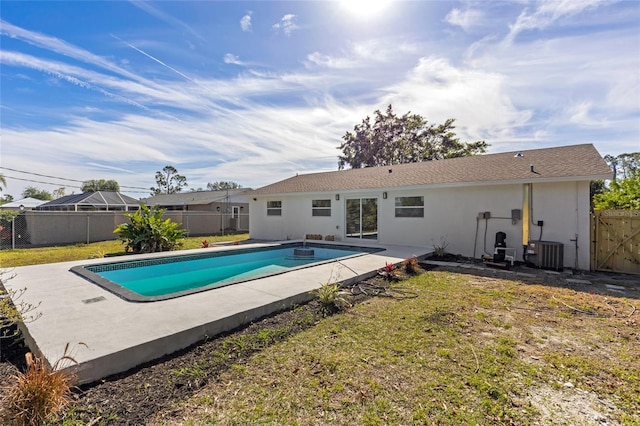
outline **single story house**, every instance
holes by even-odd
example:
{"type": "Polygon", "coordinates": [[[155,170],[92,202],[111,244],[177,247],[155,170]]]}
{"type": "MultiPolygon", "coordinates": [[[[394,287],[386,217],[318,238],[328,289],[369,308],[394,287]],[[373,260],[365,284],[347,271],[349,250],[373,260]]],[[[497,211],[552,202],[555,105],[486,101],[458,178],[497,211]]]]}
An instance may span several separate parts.
{"type": "Polygon", "coordinates": [[[239,189],[212,191],[194,191],[181,193],[165,194],[159,194],[140,201],[148,206],[158,206],[170,212],[176,211],[189,212],[205,212],[219,214],[221,219],[220,226],[221,230],[245,231],[249,229],[249,196],[246,194],[252,190],[249,188],[237,188],[239,189]]]}
{"type": "Polygon", "coordinates": [[[31,197],[28,197],[15,201],[10,202],[0,205],[0,210],[14,210],[18,211],[31,210],[47,202],[46,200],[35,199],[31,197]]]}
{"type": "Polygon", "coordinates": [[[139,209],[140,201],[115,191],[96,191],[94,192],[88,192],[64,196],[36,207],[35,210],[42,211],[73,211],[77,212],[82,211],[135,211],[139,209]]]}
{"type": "Polygon", "coordinates": [[[559,268],[589,269],[590,260],[590,181],[612,178],[612,171],[592,144],[517,151],[397,165],[363,168],[298,175],[254,190],[251,194],[250,238],[272,240],[301,239],[309,234],[328,236],[339,241],[366,241],[432,249],[445,246],[447,252],[478,259],[485,255],[492,255],[498,234],[506,238],[505,246],[511,249],[516,261],[536,250],[528,244],[532,241],[553,242],[562,246],[559,268]]]}

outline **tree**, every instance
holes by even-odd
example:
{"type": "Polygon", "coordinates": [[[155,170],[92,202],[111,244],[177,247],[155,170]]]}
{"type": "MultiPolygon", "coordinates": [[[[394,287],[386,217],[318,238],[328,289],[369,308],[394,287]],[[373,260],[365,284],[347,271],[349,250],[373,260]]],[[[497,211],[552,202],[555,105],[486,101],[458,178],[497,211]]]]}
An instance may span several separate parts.
{"type": "Polygon", "coordinates": [[[217,182],[209,183],[207,185],[207,190],[213,191],[228,190],[242,188],[242,185],[232,181],[215,181],[217,182]]]}
{"type": "Polygon", "coordinates": [[[621,177],[623,179],[637,175],[640,171],[640,152],[634,152],[632,153],[624,153],[617,156],[609,155],[605,155],[604,158],[611,168],[613,172],[613,179],[614,181],[621,177]]]}
{"type": "Polygon", "coordinates": [[[182,189],[188,185],[185,177],[179,174],[176,168],[170,165],[166,165],[161,171],[156,172],[155,179],[156,179],[157,187],[150,188],[152,192],[151,195],[179,193],[182,189]]]}
{"type": "Polygon", "coordinates": [[[83,182],[81,187],[81,191],[84,192],[110,191],[120,191],[119,185],[117,181],[113,180],[98,179],[98,180],[92,179],[94,180],[88,180],[83,182]]]}
{"type": "Polygon", "coordinates": [[[53,199],[57,199],[65,196],[66,192],[66,188],[64,187],[60,187],[52,192],[52,195],[53,199]]]}
{"type": "Polygon", "coordinates": [[[612,155],[608,154],[604,156],[604,159],[612,170],[613,174],[613,181],[617,181],[618,161],[617,157],[616,157],[612,155]]]}
{"type": "Polygon", "coordinates": [[[640,210],[640,173],[636,173],[634,176],[618,181],[612,181],[608,190],[594,196],[593,201],[595,209],[600,210],[612,209],[629,210],[640,210]]]}
{"type": "Polygon", "coordinates": [[[640,172],[640,152],[635,152],[633,153],[624,153],[617,156],[618,162],[618,166],[619,170],[618,174],[625,178],[637,176],[640,172]]]}
{"type": "Polygon", "coordinates": [[[3,174],[0,173],[0,191],[2,191],[6,186],[6,180],[3,174]]]}
{"type": "Polygon", "coordinates": [[[46,201],[52,200],[52,195],[48,191],[40,189],[30,186],[23,191],[22,196],[24,198],[28,198],[28,197],[46,201]]]}
{"type": "Polygon", "coordinates": [[[417,114],[406,113],[402,116],[397,116],[394,112],[390,104],[384,114],[379,110],[374,111],[375,119],[373,124],[368,116],[359,124],[354,127],[354,133],[347,131],[342,138],[344,141],[339,148],[343,154],[339,158],[339,170],[348,165],[352,168],[408,163],[450,158],[480,154],[486,152],[488,145],[485,141],[478,141],[471,143],[460,142],[453,131],[455,119],[447,119],[442,125],[428,124],[426,119],[417,114]]]}
{"type": "Polygon", "coordinates": [[[590,182],[590,208],[592,212],[596,206],[594,204],[595,196],[604,192],[608,189],[607,188],[604,180],[596,180],[590,182]]]}
{"type": "Polygon", "coordinates": [[[11,202],[14,200],[13,196],[9,194],[7,194],[0,198],[0,204],[3,204],[11,202]]]}

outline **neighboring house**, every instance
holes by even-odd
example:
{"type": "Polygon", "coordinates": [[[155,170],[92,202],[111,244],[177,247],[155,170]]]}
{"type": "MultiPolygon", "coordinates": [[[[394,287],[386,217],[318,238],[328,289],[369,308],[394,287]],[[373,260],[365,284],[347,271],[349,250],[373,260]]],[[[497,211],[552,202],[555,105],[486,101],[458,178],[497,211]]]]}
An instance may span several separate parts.
{"type": "Polygon", "coordinates": [[[592,144],[579,145],[484,155],[397,165],[365,168],[300,175],[260,188],[251,192],[250,238],[275,240],[300,239],[309,234],[332,235],[336,240],[355,242],[363,241],[420,247],[422,253],[446,244],[447,252],[475,258],[493,254],[497,232],[505,232],[507,247],[515,249],[516,260],[521,260],[529,242],[539,240],[563,243],[563,266],[588,270],[590,259],[590,185],[591,180],[610,179],[613,173],[592,144]]]}
{"type": "Polygon", "coordinates": [[[249,188],[239,188],[239,189],[215,191],[194,191],[181,193],[165,194],[159,194],[140,201],[148,206],[158,206],[168,211],[211,212],[220,214],[221,218],[220,230],[232,230],[236,231],[249,229],[249,196],[246,194],[252,190],[249,188]]]}
{"type": "Polygon", "coordinates": [[[19,200],[10,202],[0,205],[0,210],[18,210],[16,211],[32,210],[37,207],[47,202],[48,201],[28,197],[19,200]]]}
{"type": "Polygon", "coordinates": [[[114,191],[98,191],[94,192],[87,192],[80,194],[74,194],[61,197],[57,199],[38,206],[35,210],[44,211],[134,211],[139,209],[140,201],[136,199],[114,191]]]}

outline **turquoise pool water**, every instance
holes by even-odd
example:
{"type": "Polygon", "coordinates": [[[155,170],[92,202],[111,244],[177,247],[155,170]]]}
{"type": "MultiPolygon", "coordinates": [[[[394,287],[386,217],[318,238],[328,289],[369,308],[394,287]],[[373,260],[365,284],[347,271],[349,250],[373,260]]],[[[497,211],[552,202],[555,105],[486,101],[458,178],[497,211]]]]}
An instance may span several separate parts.
{"type": "Polygon", "coordinates": [[[341,258],[369,253],[380,249],[363,248],[351,246],[330,246],[318,244],[308,245],[301,251],[301,244],[286,244],[281,246],[211,252],[203,254],[173,256],[147,260],[129,261],[74,267],[73,271],[127,300],[136,302],[162,300],[270,275],[276,274],[341,258]],[[313,255],[309,255],[306,250],[313,250],[313,255]]]}

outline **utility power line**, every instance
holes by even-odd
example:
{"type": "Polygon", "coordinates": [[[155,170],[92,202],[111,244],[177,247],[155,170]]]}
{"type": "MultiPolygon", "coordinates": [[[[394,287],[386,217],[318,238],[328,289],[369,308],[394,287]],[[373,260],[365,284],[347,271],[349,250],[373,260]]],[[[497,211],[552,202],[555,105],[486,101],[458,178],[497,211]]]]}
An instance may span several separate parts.
{"type": "MultiPolygon", "coordinates": [[[[38,180],[23,178],[16,177],[12,176],[4,175],[5,178],[36,183],[51,185],[57,186],[59,187],[63,185],[64,184],[59,183],[42,181],[38,180]]],[[[149,191],[127,191],[125,192],[132,193],[140,194],[145,193],[149,193],[149,191]]],[[[81,186],[73,185],[65,185],[65,187],[76,188],[81,189],[81,186]]],[[[121,188],[128,188],[130,187],[125,187],[121,186],[121,188]]]]}
{"type": "MultiPolygon", "coordinates": [[[[14,177],[12,176],[4,175],[4,177],[8,179],[12,179],[30,182],[54,185],[59,186],[62,184],[58,183],[48,182],[30,179],[14,177]]],[[[80,186],[69,185],[70,187],[75,188],[80,188],[80,186]]]]}
{"type": "MultiPolygon", "coordinates": [[[[2,169],[25,174],[43,177],[72,182],[77,182],[84,183],[85,181],[74,179],[65,178],[54,176],[19,170],[7,167],[0,166],[0,169],[2,169]]],[[[148,191],[149,189],[144,187],[124,186],[120,185],[119,184],[120,188],[135,189],[142,189],[148,191]]],[[[33,182],[56,185],[61,185],[58,183],[44,182],[36,181],[32,181],[33,182]]],[[[13,179],[29,181],[28,179],[24,179],[13,177],[13,179]]],[[[8,178],[10,177],[4,176],[8,178]]]]}

